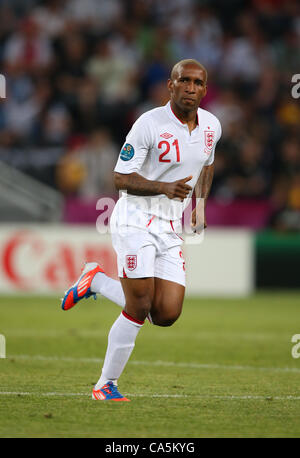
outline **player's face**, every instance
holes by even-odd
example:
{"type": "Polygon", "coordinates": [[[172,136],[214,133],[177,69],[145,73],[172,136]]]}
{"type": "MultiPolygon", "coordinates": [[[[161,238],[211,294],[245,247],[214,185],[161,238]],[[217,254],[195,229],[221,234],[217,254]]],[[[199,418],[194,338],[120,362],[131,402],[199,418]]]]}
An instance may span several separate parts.
{"type": "Polygon", "coordinates": [[[183,111],[194,111],[198,109],[201,100],[206,94],[206,72],[194,64],[179,67],[177,74],[173,80],[168,80],[168,87],[172,102],[176,105],[183,111]]]}

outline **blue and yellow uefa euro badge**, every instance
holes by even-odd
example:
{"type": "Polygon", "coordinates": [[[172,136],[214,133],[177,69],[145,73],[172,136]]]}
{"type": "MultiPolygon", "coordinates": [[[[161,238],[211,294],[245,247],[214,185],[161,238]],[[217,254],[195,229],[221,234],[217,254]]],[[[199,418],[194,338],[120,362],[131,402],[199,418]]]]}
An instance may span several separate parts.
{"type": "Polygon", "coordinates": [[[120,156],[121,160],[126,161],[128,161],[132,159],[134,155],[134,148],[131,144],[127,143],[123,146],[123,147],[120,153],[120,156]]]}

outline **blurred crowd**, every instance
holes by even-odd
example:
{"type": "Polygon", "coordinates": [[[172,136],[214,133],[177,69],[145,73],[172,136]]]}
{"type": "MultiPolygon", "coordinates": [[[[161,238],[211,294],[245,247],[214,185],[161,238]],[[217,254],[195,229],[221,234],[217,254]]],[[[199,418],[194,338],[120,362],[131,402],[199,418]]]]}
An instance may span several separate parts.
{"type": "Polygon", "coordinates": [[[273,209],[268,225],[281,230],[300,230],[300,99],[292,96],[292,76],[300,73],[300,2],[293,0],[103,0],[0,0],[0,72],[7,77],[7,98],[0,101],[0,159],[14,163],[14,155],[22,154],[22,164],[26,164],[26,155],[32,159],[32,151],[50,155],[40,166],[47,163],[48,169],[35,174],[68,196],[73,195],[86,198],[114,192],[111,173],[125,137],[135,119],[144,111],[166,103],[168,99],[166,81],[174,63],[185,58],[196,58],[208,69],[208,92],[201,106],[215,114],[221,120],[223,135],[217,149],[214,180],[211,195],[217,201],[231,202],[235,199],[267,199],[273,209]]]}

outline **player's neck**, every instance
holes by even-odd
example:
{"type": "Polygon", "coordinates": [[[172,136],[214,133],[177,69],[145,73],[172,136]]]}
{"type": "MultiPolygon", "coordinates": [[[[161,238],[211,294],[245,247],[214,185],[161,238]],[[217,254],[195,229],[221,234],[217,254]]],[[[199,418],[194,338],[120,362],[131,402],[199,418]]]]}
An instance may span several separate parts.
{"type": "Polygon", "coordinates": [[[170,103],[173,113],[183,124],[187,124],[189,128],[190,132],[196,127],[198,123],[197,110],[187,112],[182,110],[176,105],[171,101],[170,103]]]}

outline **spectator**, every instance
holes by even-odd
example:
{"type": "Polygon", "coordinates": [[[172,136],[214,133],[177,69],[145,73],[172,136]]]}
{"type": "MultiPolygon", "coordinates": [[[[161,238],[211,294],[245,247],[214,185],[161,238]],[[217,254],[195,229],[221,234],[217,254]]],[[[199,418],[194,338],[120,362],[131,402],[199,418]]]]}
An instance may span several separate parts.
{"type": "Polygon", "coordinates": [[[45,73],[49,70],[53,57],[51,45],[49,41],[45,36],[41,34],[41,30],[36,22],[33,18],[29,16],[22,20],[16,32],[10,36],[4,46],[3,57],[5,71],[9,74],[22,73],[26,73],[30,75],[35,75],[45,73]]]}
{"type": "Polygon", "coordinates": [[[34,133],[36,124],[38,123],[43,111],[51,96],[52,91],[51,87],[47,81],[42,79],[37,80],[33,83],[31,80],[24,77],[20,77],[10,81],[8,88],[8,96],[6,102],[3,106],[4,129],[10,132],[15,139],[15,142],[20,144],[24,143],[27,144],[35,141],[35,137],[34,133]]]}
{"type": "Polygon", "coordinates": [[[114,55],[111,42],[107,38],[99,41],[99,42],[96,46],[95,54],[88,60],[86,67],[87,74],[97,82],[99,89],[99,93],[105,102],[116,104],[122,101],[128,102],[136,97],[135,77],[137,69],[136,67],[136,63],[128,62],[126,56],[114,55]]]}
{"type": "Polygon", "coordinates": [[[265,169],[263,165],[263,146],[258,142],[250,137],[249,138],[245,138],[240,146],[240,150],[234,162],[234,167],[231,175],[228,181],[235,197],[238,198],[262,198],[267,196],[269,191],[270,179],[268,172],[265,169]]]}
{"type": "Polygon", "coordinates": [[[54,38],[60,36],[63,32],[66,26],[65,0],[45,0],[44,4],[36,7],[33,11],[32,16],[36,23],[39,25],[41,32],[50,38],[54,38]]]}
{"type": "Polygon", "coordinates": [[[234,126],[238,125],[239,126],[243,123],[245,115],[243,108],[242,103],[237,94],[234,90],[229,87],[225,87],[225,88],[221,90],[218,97],[205,107],[216,116],[217,116],[220,121],[222,126],[223,138],[226,138],[233,134],[234,126]]]}
{"type": "Polygon", "coordinates": [[[58,186],[65,194],[75,194],[84,198],[95,198],[102,193],[114,193],[114,188],[112,178],[112,173],[118,154],[119,150],[113,142],[109,132],[105,129],[98,129],[91,134],[84,143],[72,151],[68,152],[61,160],[57,170],[57,178],[58,186]]]}
{"type": "Polygon", "coordinates": [[[73,122],[73,131],[78,133],[79,132],[86,134],[97,128],[98,125],[104,121],[105,117],[105,110],[100,101],[101,100],[98,86],[95,81],[87,77],[80,80],[79,84],[76,87],[76,93],[73,94],[73,100],[70,105],[73,122]]]}
{"type": "Polygon", "coordinates": [[[237,20],[241,32],[241,36],[229,40],[226,46],[222,66],[224,73],[224,77],[229,81],[239,79],[246,83],[250,84],[257,83],[265,66],[269,66],[273,63],[271,49],[267,42],[262,30],[259,28],[255,19],[249,12],[245,12],[237,20]]]}
{"type": "Polygon", "coordinates": [[[117,21],[121,18],[122,10],[122,2],[119,0],[76,0],[69,0],[66,6],[66,17],[77,24],[81,30],[90,30],[96,32],[109,31],[117,21]]]}
{"type": "Polygon", "coordinates": [[[208,7],[197,7],[193,20],[186,29],[175,35],[175,39],[173,45],[177,61],[185,58],[194,58],[202,62],[204,66],[206,66],[209,72],[219,67],[222,54],[222,29],[219,22],[208,7]]]}
{"type": "Polygon", "coordinates": [[[299,139],[300,109],[299,100],[291,96],[291,75],[300,73],[300,2],[275,0],[229,1],[224,9],[220,0],[201,2],[197,0],[43,0],[1,0],[0,5],[0,72],[6,76],[7,96],[0,104],[0,138],[1,158],[11,164],[22,163],[26,172],[32,173],[29,159],[38,146],[38,158],[48,154],[47,160],[34,160],[34,175],[42,180],[48,175],[36,165],[47,162],[52,172],[59,157],[63,158],[57,169],[58,184],[64,193],[88,196],[112,191],[111,182],[106,181],[125,136],[134,120],[143,112],[165,103],[169,97],[165,81],[174,62],[181,58],[194,57],[208,67],[208,92],[201,106],[215,114],[221,121],[223,133],[215,159],[215,176],[211,194],[218,200],[229,202],[237,198],[260,200],[273,205],[273,217],[270,226],[284,230],[296,230],[299,213],[299,139]],[[86,178],[88,172],[92,178],[90,183],[86,178]]]}

